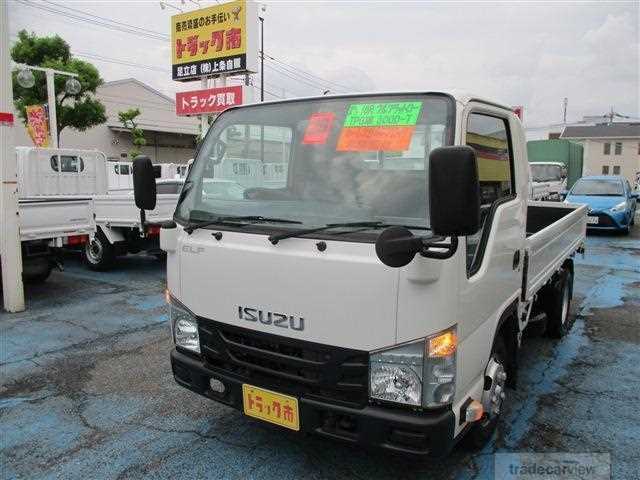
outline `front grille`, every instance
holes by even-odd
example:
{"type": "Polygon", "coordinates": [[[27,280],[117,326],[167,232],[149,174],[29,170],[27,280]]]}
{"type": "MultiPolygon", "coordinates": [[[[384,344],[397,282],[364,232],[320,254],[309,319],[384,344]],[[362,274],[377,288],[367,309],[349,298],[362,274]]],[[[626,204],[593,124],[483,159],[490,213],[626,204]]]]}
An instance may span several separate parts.
{"type": "Polygon", "coordinates": [[[199,318],[199,331],[202,353],[208,366],[234,376],[245,382],[276,389],[284,393],[353,406],[363,406],[367,403],[368,387],[368,352],[335,347],[257,332],[212,321],[207,319],[199,318]]]}

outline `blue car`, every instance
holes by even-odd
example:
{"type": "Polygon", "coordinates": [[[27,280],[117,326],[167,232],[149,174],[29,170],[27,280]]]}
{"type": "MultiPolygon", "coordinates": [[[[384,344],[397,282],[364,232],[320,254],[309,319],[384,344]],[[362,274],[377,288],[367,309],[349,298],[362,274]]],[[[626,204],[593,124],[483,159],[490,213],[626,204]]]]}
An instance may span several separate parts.
{"type": "Polygon", "coordinates": [[[567,194],[565,202],[575,204],[585,204],[589,207],[588,212],[587,225],[588,229],[612,230],[628,233],[630,226],[634,225],[634,220],[636,209],[636,205],[639,194],[632,191],[628,181],[624,178],[619,176],[587,176],[578,180],[567,194]]]}

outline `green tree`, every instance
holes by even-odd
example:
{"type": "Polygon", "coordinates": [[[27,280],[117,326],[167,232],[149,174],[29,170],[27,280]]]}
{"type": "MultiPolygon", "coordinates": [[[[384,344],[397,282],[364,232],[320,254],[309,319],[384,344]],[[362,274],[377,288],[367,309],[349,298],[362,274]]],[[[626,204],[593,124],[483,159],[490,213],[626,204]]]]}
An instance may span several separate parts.
{"type": "Polygon", "coordinates": [[[138,107],[124,111],[118,112],[118,117],[124,128],[128,129],[132,136],[132,142],[134,146],[129,152],[130,159],[133,159],[141,153],[141,147],[146,146],[146,140],[144,137],[144,133],[142,129],[138,128],[136,119],[141,113],[138,107]]]}
{"type": "MultiPolygon", "coordinates": [[[[47,37],[38,37],[33,33],[29,34],[25,29],[18,33],[18,40],[11,50],[11,57],[15,62],[35,66],[46,67],[78,74],[77,78],[81,86],[79,94],[70,94],[65,91],[65,83],[69,77],[59,75],[55,75],[55,85],[58,135],[67,127],[82,131],[106,122],[105,106],[92,95],[103,82],[97,69],[90,63],[74,58],[71,54],[69,45],[59,36],[47,37]]],[[[27,121],[25,107],[30,105],[47,103],[47,93],[45,72],[34,71],[35,85],[30,88],[21,87],[16,81],[17,69],[13,73],[13,94],[15,108],[26,126],[27,121]]]]}

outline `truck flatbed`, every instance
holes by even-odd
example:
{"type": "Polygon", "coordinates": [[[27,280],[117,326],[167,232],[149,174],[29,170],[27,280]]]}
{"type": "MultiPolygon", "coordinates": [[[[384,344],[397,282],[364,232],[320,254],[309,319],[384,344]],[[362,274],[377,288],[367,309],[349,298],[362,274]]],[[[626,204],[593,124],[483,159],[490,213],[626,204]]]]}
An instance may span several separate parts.
{"type": "Polygon", "coordinates": [[[562,265],[566,259],[573,255],[584,243],[586,238],[586,205],[573,205],[555,202],[535,202],[531,201],[527,208],[526,240],[525,245],[525,259],[526,271],[523,277],[523,300],[530,300],[562,265]]]}

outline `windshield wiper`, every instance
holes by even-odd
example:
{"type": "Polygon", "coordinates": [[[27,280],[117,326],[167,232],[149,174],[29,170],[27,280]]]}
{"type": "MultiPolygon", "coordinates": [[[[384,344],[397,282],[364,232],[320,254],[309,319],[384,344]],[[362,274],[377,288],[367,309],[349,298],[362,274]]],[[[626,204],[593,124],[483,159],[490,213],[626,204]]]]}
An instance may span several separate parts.
{"type": "MultiPolygon", "coordinates": [[[[289,232],[285,232],[269,236],[268,238],[271,243],[275,245],[281,240],[296,237],[340,227],[349,228],[361,228],[366,229],[381,228],[385,228],[399,225],[391,224],[386,224],[380,221],[362,221],[358,222],[348,222],[327,224],[323,226],[305,229],[301,229],[289,232]]],[[[406,226],[410,229],[427,229],[427,227],[417,226],[406,226]]]]}
{"type": "Polygon", "coordinates": [[[220,216],[210,220],[198,221],[193,221],[184,227],[184,231],[190,234],[197,229],[218,224],[225,224],[243,222],[257,223],[258,222],[268,222],[294,224],[301,224],[301,221],[271,217],[257,216],[220,216]]]}

